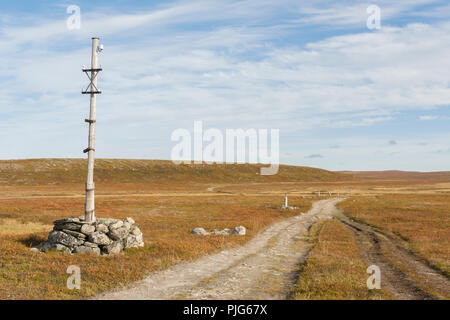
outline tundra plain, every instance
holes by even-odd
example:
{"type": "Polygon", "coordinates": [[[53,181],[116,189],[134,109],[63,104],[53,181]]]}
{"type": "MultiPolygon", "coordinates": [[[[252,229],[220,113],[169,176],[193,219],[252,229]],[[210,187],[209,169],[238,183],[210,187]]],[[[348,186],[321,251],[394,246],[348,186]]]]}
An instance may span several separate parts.
{"type": "MultiPolygon", "coordinates": [[[[308,212],[316,201],[339,197],[344,200],[336,204],[341,211],[331,219],[316,221],[302,237],[302,244],[309,243],[305,259],[296,266],[296,271],[280,282],[264,283],[264,298],[308,299],[449,299],[450,241],[450,173],[380,172],[335,172],[305,167],[281,166],[279,174],[272,176],[259,176],[260,165],[175,165],[168,161],[102,159],[97,161],[95,169],[97,217],[134,218],[139,225],[144,235],[145,248],[131,249],[120,255],[104,257],[85,254],[73,255],[56,252],[34,253],[29,249],[46,239],[54,220],[66,217],[83,215],[86,160],[76,159],[38,159],[29,160],[0,161],[0,299],[78,299],[91,298],[108,291],[127,286],[151,273],[244,245],[271,225],[308,212]],[[368,290],[366,286],[366,267],[375,260],[381,264],[387,276],[381,290],[368,290]],[[208,230],[230,228],[243,224],[247,229],[246,236],[199,236],[190,234],[191,228],[202,227],[208,230]],[[79,266],[82,273],[81,290],[70,290],[66,287],[67,269],[71,264],[79,266]],[[282,205],[285,192],[289,197],[289,205],[300,208],[292,211],[276,208],[282,205]]],[[[184,299],[190,296],[179,295],[172,298],[184,299]]]]}

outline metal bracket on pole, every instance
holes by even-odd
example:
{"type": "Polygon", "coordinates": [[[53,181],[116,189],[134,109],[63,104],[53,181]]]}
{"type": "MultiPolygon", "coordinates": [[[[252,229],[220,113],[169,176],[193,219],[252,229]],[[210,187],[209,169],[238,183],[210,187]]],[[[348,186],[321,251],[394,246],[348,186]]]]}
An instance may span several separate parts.
{"type": "Polygon", "coordinates": [[[95,184],[91,184],[91,185],[86,184],[85,191],[89,192],[90,191],[94,191],[95,189],[95,184]]]}
{"type": "Polygon", "coordinates": [[[96,120],[86,119],[84,121],[91,124],[96,122],[96,120]]]}
{"type": "Polygon", "coordinates": [[[82,90],[82,94],[101,94],[102,92],[98,90],[94,83],[93,83],[97,76],[100,71],[102,71],[102,68],[93,68],[89,69],[83,68],[82,71],[86,74],[90,81],[90,83],[87,88],[83,91],[82,90]],[[91,75],[88,74],[91,73],[91,75]]]}
{"type": "Polygon", "coordinates": [[[87,148],[83,150],[83,153],[86,153],[90,151],[95,151],[95,149],[93,148],[87,148]]]}

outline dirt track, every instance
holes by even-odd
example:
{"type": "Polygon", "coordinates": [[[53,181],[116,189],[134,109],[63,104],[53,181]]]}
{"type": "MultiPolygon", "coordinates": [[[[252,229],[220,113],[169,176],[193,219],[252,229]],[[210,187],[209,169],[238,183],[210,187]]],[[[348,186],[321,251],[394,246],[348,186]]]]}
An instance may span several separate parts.
{"type": "Polygon", "coordinates": [[[387,289],[395,299],[408,300],[450,299],[450,282],[448,278],[428,265],[427,262],[415,256],[405,249],[405,245],[400,239],[386,234],[370,226],[352,220],[342,214],[338,214],[338,218],[356,235],[360,248],[361,254],[367,265],[376,265],[380,267],[381,273],[381,286],[387,289]]]}
{"type": "Polygon", "coordinates": [[[301,237],[314,222],[324,218],[329,218],[338,211],[334,204],[339,200],[331,199],[316,202],[308,213],[295,216],[272,225],[264,230],[242,247],[226,250],[216,254],[207,256],[190,263],[182,263],[160,272],[154,272],[142,280],[124,289],[99,295],[96,299],[241,299],[286,299],[289,289],[295,279],[297,267],[303,262],[311,246],[301,237]]]}
{"type": "Polygon", "coordinates": [[[311,246],[304,236],[312,224],[321,219],[337,218],[355,233],[361,250],[361,254],[367,265],[375,264],[381,268],[381,286],[388,290],[395,299],[448,299],[450,295],[450,284],[449,279],[406,250],[400,240],[364,224],[355,222],[344,215],[336,208],[337,198],[315,202],[311,210],[305,214],[301,214],[271,225],[243,246],[213,254],[188,263],[181,263],[162,271],[151,273],[144,279],[125,288],[99,295],[94,299],[272,299],[288,299],[290,290],[298,277],[299,265],[305,263],[311,246]]]}

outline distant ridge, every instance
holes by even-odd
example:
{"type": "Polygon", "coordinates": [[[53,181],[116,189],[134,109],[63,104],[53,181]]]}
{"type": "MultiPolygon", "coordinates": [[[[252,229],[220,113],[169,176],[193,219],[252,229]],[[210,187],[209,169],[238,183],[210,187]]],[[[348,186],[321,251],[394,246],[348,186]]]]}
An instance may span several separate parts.
{"type": "Polygon", "coordinates": [[[384,171],[340,171],[340,173],[349,174],[360,178],[381,179],[385,179],[416,180],[450,180],[450,171],[424,172],[409,171],[391,170],[386,170],[384,171]]]}
{"type": "MultiPolygon", "coordinates": [[[[356,179],[351,175],[308,167],[280,165],[278,174],[270,176],[260,176],[260,168],[269,166],[265,164],[214,164],[210,165],[206,164],[190,165],[185,164],[177,165],[167,160],[140,160],[118,159],[97,159],[95,167],[95,182],[100,183],[147,183],[152,182],[164,184],[169,183],[199,183],[210,182],[214,183],[265,182],[285,182],[340,181],[356,179]]],[[[86,159],[27,159],[25,160],[0,160],[0,185],[36,185],[84,183],[86,174],[86,159]]]]}

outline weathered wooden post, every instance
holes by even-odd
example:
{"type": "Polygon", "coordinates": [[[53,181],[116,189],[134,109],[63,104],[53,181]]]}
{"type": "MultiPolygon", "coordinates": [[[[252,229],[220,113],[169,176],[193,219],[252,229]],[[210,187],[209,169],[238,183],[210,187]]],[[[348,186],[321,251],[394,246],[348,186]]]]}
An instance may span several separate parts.
{"type": "Polygon", "coordinates": [[[90,114],[89,119],[85,119],[85,122],[89,123],[89,129],[88,148],[83,151],[84,153],[88,153],[88,161],[87,174],[86,189],[85,212],[85,221],[90,222],[95,222],[95,199],[94,170],[95,148],[95,135],[96,113],[96,95],[102,93],[97,88],[97,75],[102,69],[98,67],[98,53],[102,50],[102,46],[98,45],[99,38],[94,38],[92,38],[92,49],[91,68],[89,69],[83,68],[82,71],[86,73],[90,81],[90,83],[86,89],[82,94],[90,94],[90,114]]]}

